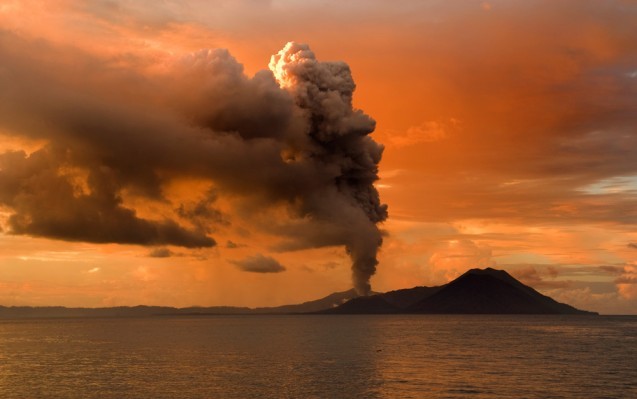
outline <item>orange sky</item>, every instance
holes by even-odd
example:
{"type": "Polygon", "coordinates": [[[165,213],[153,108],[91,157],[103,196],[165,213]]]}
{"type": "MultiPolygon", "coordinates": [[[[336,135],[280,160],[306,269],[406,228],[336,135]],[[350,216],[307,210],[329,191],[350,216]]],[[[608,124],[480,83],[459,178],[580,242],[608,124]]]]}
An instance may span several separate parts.
{"type": "MultiPolygon", "coordinates": [[[[434,1],[191,1],[8,1],[0,5],[0,99],[5,109],[0,111],[0,173],[24,173],[17,158],[6,155],[21,149],[29,154],[67,136],[35,113],[48,98],[58,99],[57,115],[73,114],[83,124],[82,113],[95,104],[136,127],[135,111],[171,135],[171,124],[151,111],[167,106],[189,110],[202,83],[189,74],[166,75],[189,54],[204,48],[225,48],[242,64],[248,77],[268,68],[268,62],[289,40],[308,44],[321,61],[342,60],[349,64],[357,86],[353,104],[378,122],[372,138],[385,146],[377,187],[390,215],[382,225],[385,236],[372,286],[376,291],[444,283],[470,268],[492,266],[506,270],[542,292],[578,307],[608,313],[637,313],[637,99],[637,6],[631,1],[588,2],[434,1]]],[[[351,286],[350,260],[341,245],[289,251],[280,232],[290,215],[280,204],[258,209],[253,198],[236,191],[215,190],[214,209],[208,209],[206,233],[218,243],[214,246],[112,244],[103,238],[62,240],[42,234],[16,231],[9,219],[43,192],[25,190],[18,203],[0,199],[0,304],[90,306],[153,304],[180,306],[199,305],[276,305],[314,299],[351,286]],[[275,273],[254,273],[240,266],[270,258],[280,266],[275,273]]],[[[136,184],[118,188],[123,207],[148,220],[168,220],[180,203],[192,212],[218,185],[196,173],[163,180],[161,197],[152,193],[150,178],[132,163],[125,178],[136,184]]],[[[70,182],[78,194],[90,189],[85,171],[70,160],[61,167],[21,181],[25,187],[55,189],[55,178],[70,182]]],[[[173,149],[175,144],[156,142],[157,148],[173,149]]],[[[161,171],[161,178],[177,173],[168,167],[161,171]]],[[[268,118],[255,110],[255,123],[268,118]]],[[[122,131],[116,127],[107,132],[116,136],[122,131]]]]}

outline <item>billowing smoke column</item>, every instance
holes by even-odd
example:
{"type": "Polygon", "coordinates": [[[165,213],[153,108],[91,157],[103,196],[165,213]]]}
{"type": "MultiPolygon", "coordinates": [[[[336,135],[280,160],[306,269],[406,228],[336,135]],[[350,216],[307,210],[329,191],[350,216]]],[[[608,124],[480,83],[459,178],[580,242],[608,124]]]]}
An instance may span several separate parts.
{"type": "MultiPolygon", "coordinates": [[[[9,215],[0,227],[7,234],[21,234],[71,241],[199,248],[216,246],[213,235],[237,222],[279,238],[272,250],[285,251],[344,245],[353,262],[353,285],[362,296],[370,292],[369,278],[374,274],[382,238],[377,224],[388,217],[374,186],[383,148],[369,137],[375,121],[352,107],[352,95],[355,88],[348,66],[341,62],[318,62],[306,45],[290,43],[271,59],[270,69],[248,77],[227,50],[202,50],[185,56],[163,59],[159,64],[136,62],[121,67],[122,58],[111,59],[42,41],[32,42],[0,28],[0,133],[18,142],[42,143],[31,151],[13,150],[0,153],[0,210],[9,215]],[[171,183],[196,180],[208,184],[206,194],[194,193],[187,199],[170,195],[171,183]],[[232,198],[232,206],[219,207],[217,198],[232,198]],[[160,211],[149,213],[156,205],[160,211]]],[[[235,263],[245,270],[282,272],[286,269],[273,258],[257,256],[247,263],[235,263]]]]}
{"type": "Polygon", "coordinates": [[[378,249],[382,243],[382,238],[376,224],[387,219],[387,205],[381,204],[378,192],[372,184],[378,179],[378,165],[384,148],[368,136],[375,129],[375,121],[361,111],[353,109],[352,98],[355,85],[348,65],[342,62],[319,62],[307,45],[290,42],[277,54],[272,57],[269,65],[279,84],[292,93],[296,103],[303,111],[308,123],[308,133],[312,144],[305,156],[322,163],[326,169],[335,169],[337,173],[333,180],[333,186],[325,187],[325,191],[317,193],[319,197],[310,199],[311,213],[318,217],[328,217],[331,222],[339,224],[338,228],[346,231],[344,238],[346,248],[353,261],[352,271],[354,287],[360,295],[367,295],[370,291],[369,279],[376,271],[378,249]]]}

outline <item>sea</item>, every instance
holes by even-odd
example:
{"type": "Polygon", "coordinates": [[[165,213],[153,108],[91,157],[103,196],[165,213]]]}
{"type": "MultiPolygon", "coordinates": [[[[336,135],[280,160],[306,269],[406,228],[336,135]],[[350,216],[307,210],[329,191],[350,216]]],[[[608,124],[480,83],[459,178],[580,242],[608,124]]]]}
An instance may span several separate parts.
{"type": "Polygon", "coordinates": [[[84,318],[0,320],[0,399],[56,398],[444,398],[637,398],[637,316],[603,316],[377,315],[261,315],[257,316],[183,316],[132,318],[84,318]]]}

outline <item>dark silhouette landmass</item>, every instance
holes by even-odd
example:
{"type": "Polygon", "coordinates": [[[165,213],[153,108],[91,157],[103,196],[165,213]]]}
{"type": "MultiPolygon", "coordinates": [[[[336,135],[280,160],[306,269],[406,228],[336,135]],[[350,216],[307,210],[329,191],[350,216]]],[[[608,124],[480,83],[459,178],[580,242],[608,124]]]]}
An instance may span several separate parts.
{"type": "Polygon", "coordinates": [[[71,308],[58,306],[46,307],[14,306],[10,307],[0,306],[0,318],[41,318],[72,317],[137,317],[160,316],[196,316],[219,315],[248,315],[271,314],[297,314],[314,313],[326,309],[336,307],[357,296],[356,291],[352,289],[347,291],[334,293],[323,298],[298,304],[275,307],[263,307],[257,308],[222,306],[204,307],[191,307],[181,308],[157,306],[137,306],[129,307],[125,306],[117,307],[91,308],[71,308]]]}
{"type": "Polygon", "coordinates": [[[70,317],[139,317],[156,316],[179,315],[200,315],[204,314],[227,315],[251,314],[252,309],[245,307],[231,307],[227,306],[211,307],[194,307],[180,308],[157,306],[147,306],[141,305],[129,307],[127,306],[116,307],[90,308],[46,307],[14,306],[10,307],[0,306],[0,318],[47,318],[70,317]]]}
{"type": "Polygon", "coordinates": [[[176,308],[172,307],[148,306],[93,308],[42,307],[10,307],[0,306],[0,318],[44,318],[67,317],[129,317],[174,316],[241,315],[285,314],[538,314],[597,314],[593,312],[584,311],[556,301],[523,284],[504,271],[488,268],[470,270],[458,278],[447,284],[435,287],[416,287],[359,297],[354,290],[334,293],[324,298],[299,304],[256,308],[221,306],[176,308]]]}
{"type": "Polygon", "coordinates": [[[337,314],[383,314],[402,313],[425,314],[597,314],[594,312],[584,311],[556,301],[523,284],[504,271],[488,268],[486,269],[473,269],[447,284],[437,287],[418,287],[353,299],[340,306],[322,311],[322,313],[337,314]]]}
{"type": "MultiPolygon", "coordinates": [[[[354,298],[358,297],[358,295],[354,289],[348,290],[348,291],[333,293],[321,299],[305,302],[300,304],[277,306],[279,307],[263,307],[254,309],[252,313],[263,314],[287,314],[310,313],[319,312],[323,310],[337,307],[345,303],[354,298]]],[[[372,292],[373,296],[378,293],[372,292]]]]}

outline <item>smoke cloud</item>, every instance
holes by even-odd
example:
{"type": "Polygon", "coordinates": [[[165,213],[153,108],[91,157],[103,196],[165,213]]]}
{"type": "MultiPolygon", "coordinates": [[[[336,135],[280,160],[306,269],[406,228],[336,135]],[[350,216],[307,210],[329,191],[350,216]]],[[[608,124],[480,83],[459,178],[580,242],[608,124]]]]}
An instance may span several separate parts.
{"type": "Polygon", "coordinates": [[[307,45],[289,43],[271,59],[270,68],[248,78],[241,65],[225,50],[204,50],[182,57],[159,61],[102,59],[69,47],[57,47],[42,40],[31,41],[0,29],[0,88],[0,132],[16,138],[44,143],[33,152],[11,151],[0,154],[0,203],[13,212],[6,223],[10,233],[98,243],[123,243],[156,246],[172,245],[192,248],[213,247],[216,228],[232,224],[232,215],[224,214],[217,206],[219,196],[231,196],[249,204],[242,212],[263,215],[274,209],[286,209],[286,218],[273,218],[260,227],[284,239],[276,248],[283,251],[343,245],[352,259],[353,283],[360,295],[370,293],[369,278],[375,273],[382,237],[377,225],[388,216],[375,188],[383,147],[369,137],[376,123],[351,103],[355,86],[348,65],[342,62],[319,62],[307,45]],[[208,182],[210,188],[203,196],[176,203],[166,195],[167,186],[180,179],[195,179],[208,182]],[[130,197],[167,204],[172,211],[148,215],[130,197]]]}
{"type": "Polygon", "coordinates": [[[379,195],[373,184],[378,178],[378,165],[384,148],[367,136],[375,129],[375,122],[361,111],[352,108],[352,97],[355,86],[348,65],[342,62],[319,62],[306,44],[288,43],[280,52],[271,58],[270,67],[280,85],[290,91],[296,103],[307,120],[307,133],[311,144],[297,153],[292,159],[311,159],[322,165],[321,169],[334,173],[330,183],[306,196],[302,211],[319,220],[336,224],[336,228],[329,231],[339,231],[353,262],[353,276],[354,286],[358,293],[366,295],[370,292],[369,277],[375,273],[377,262],[376,255],[383,239],[376,225],[387,218],[387,206],[380,203],[379,195]]]}
{"type": "Polygon", "coordinates": [[[249,257],[245,259],[232,262],[240,269],[247,272],[260,273],[277,273],[282,272],[287,269],[282,265],[275,259],[271,257],[260,254],[256,254],[255,256],[249,257]]]}
{"type": "Polygon", "coordinates": [[[154,248],[150,251],[148,256],[150,257],[157,258],[166,258],[170,257],[174,255],[173,252],[169,249],[165,247],[157,247],[159,248],[154,248]]]}

